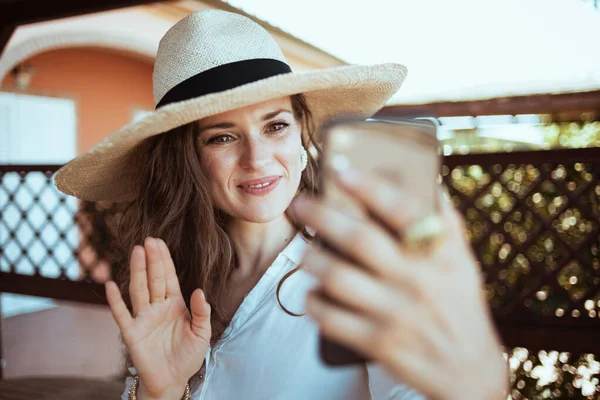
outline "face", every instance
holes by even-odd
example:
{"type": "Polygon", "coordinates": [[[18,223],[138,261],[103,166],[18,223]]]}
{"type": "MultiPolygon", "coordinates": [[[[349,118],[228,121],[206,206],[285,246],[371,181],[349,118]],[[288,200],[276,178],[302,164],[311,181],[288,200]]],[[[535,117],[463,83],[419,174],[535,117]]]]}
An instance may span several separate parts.
{"type": "Polygon", "coordinates": [[[270,221],[282,215],[290,204],[298,189],[301,176],[301,123],[295,119],[290,98],[286,97],[246,107],[206,118],[199,121],[200,132],[197,143],[200,155],[201,163],[209,178],[214,203],[217,208],[231,216],[245,221],[262,223],[270,221]]]}

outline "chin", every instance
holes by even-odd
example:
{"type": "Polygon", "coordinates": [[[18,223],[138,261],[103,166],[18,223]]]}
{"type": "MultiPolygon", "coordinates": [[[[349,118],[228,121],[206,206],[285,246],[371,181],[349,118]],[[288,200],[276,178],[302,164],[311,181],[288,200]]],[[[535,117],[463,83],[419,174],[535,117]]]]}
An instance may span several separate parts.
{"type": "Polygon", "coordinates": [[[274,207],[270,208],[260,207],[257,209],[248,209],[244,211],[242,219],[249,222],[260,223],[265,223],[270,222],[279,218],[283,215],[287,207],[274,207]]]}
{"type": "Polygon", "coordinates": [[[233,213],[237,218],[246,221],[256,223],[267,223],[281,217],[285,212],[291,203],[291,199],[288,201],[281,201],[284,199],[278,199],[278,201],[263,201],[251,202],[248,204],[241,205],[237,213],[233,213]]]}
{"type": "Polygon", "coordinates": [[[280,213],[276,215],[250,215],[246,217],[242,217],[241,219],[247,222],[257,223],[266,223],[270,222],[279,218],[284,213],[280,213]]]}

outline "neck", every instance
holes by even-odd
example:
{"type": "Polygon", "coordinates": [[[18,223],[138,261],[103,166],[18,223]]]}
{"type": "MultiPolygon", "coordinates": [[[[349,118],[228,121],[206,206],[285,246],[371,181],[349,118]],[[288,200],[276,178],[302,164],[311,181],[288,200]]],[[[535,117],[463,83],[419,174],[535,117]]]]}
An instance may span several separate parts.
{"type": "Polygon", "coordinates": [[[293,225],[283,213],[279,218],[266,223],[255,223],[246,221],[236,220],[232,221],[229,226],[229,230],[233,243],[238,255],[239,264],[236,274],[240,276],[247,276],[264,273],[278,255],[294,237],[297,232],[293,225]]]}

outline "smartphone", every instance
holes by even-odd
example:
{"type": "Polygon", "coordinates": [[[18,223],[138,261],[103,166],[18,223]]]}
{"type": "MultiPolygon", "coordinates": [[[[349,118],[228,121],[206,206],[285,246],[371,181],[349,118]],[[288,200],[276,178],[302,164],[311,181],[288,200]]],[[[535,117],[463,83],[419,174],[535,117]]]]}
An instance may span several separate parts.
{"type": "MultiPolygon", "coordinates": [[[[334,169],[343,169],[349,166],[381,176],[407,193],[419,199],[425,213],[436,212],[439,206],[437,188],[441,165],[437,139],[437,125],[431,119],[378,119],[360,120],[347,118],[328,122],[322,130],[323,153],[319,161],[321,169],[320,195],[325,202],[351,217],[359,220],[374,219],[366,210],[344,193],[338,185],[334,176],[334,169]]],[[[320,356],[325,363],[332,366],[342,366],[367,362],[363,356],[321,336],[320,341],[320,356]]],[[[340,257],[349,259],[319,236],[317,231],[316,236],[317,244],[335,253],[340,257]]],[[[401,232],[390,232],[395,235],[401,240],[401,232]]],[[[385,221],[377,221],[389,231],[385,221]]],[[[327,298],[326,293],[319,294],[327,298]]]]}

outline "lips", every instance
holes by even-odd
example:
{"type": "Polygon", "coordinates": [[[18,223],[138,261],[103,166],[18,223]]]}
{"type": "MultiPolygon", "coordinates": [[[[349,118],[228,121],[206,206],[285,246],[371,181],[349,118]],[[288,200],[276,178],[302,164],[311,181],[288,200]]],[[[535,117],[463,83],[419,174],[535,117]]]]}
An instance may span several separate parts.
{"type": "Polygon", "coordinates": [[[279,184],[281,177],[279,176],[270,176],[257,179],[250,180],[242,182],[241,184],[236,187],[246,193],[254,195],[264,195],[272,191],[279,184]]]}

